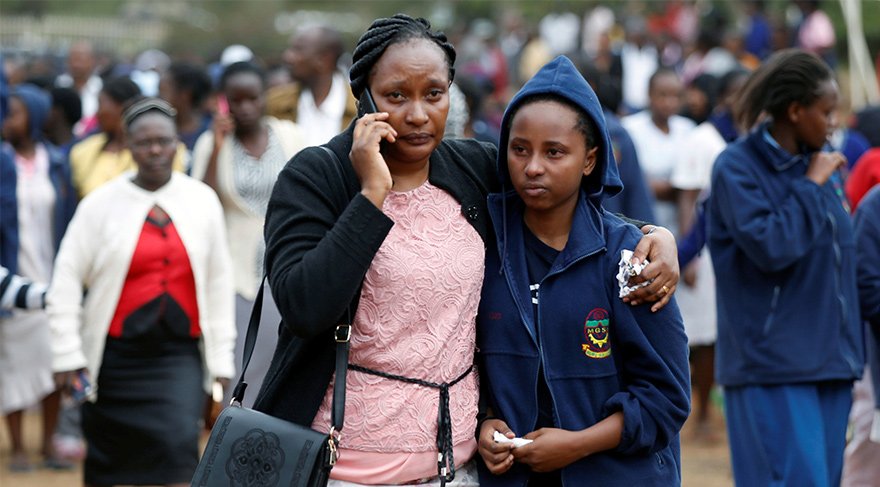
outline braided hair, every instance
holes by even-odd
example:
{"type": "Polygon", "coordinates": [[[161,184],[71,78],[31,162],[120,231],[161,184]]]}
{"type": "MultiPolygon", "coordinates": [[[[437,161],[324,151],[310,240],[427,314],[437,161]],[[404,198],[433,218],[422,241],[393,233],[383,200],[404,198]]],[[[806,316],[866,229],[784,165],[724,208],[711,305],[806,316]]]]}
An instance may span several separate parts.
{"type": "Polygon", "coordinates": [[[454,48],[448,41],[446,35],[441,32],[432,32],[430,23],[425,18],[415,18],[400,13],[388,18],[383,18],[375,20],[364,34],[359,39],[353,53],[352,65],[349,73],[351,90],[355,97],[359,98],[368,85],[369,77],[375,65],[389,46],[413,39],[425,39],[435,43],[444,51],[449,70],[449,81],[453,81],[456,55],[454,48]]]}

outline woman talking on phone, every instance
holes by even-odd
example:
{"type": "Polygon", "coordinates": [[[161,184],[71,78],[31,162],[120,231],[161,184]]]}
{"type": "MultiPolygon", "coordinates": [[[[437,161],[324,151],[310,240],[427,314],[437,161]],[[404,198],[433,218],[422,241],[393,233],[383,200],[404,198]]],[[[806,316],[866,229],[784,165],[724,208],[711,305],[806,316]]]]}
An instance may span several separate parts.
{"type": "MultiPolygon", "coordinates": [[[[355,46],[350,77],[352,91],[366,112],[371,96],[376,113],[363,113],[348,129],[323,146],[304,149],[281,171],[266,216],[266,271],[283,320],[273,361],[255,405],[258,410],[323,431],[329,430],[336,326],[352,316],[351,352],[347,377],[345,426],[339,460],[331,472],[331,486],[420,483],[431,485],[474,485],[478,483],[471,459],[477,447],[478,382],[474,368],[475,319],[483,278],[486,246],[492,241],[486,202],[487,192],[496,189],[495,147],[469,139],[443,140],[456,52],[443,34],[432,31],[427,21],[400,14],[374,21],[355,46]]],[[[676,281],[673,238],[663,229],[645,237],[638,253],[653,260],[647,275],[656,279],[636,300],[659,300],[664,305],[676,281]]]]}

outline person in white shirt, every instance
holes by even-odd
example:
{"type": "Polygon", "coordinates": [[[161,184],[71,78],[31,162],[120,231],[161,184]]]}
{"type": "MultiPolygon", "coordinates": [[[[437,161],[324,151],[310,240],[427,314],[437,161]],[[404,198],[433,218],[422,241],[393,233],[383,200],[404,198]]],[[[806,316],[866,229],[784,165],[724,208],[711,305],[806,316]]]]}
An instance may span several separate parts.
{"type": "MultiPolygon", "coordinates": [[[[692,365],[692,381],[695,393],[693,407],[696,426],[693,431],[695,440],[711,443],[719,438],[712,426],[710,396],[714,383],[715,343],[717,339],[716,289],[714,272],[708,248],[704,248],[701,254],[682,268],[683,284],[677,289],[676,299],[683,317],[690,350],[690,361],[692,365]]],[[[678,191],[678,215],[681,234],[686,235],[695,224],[697,205],[708,197],[712,170],[716,157],[739,135],[732,113],[737,94],[747,79],[748,71],[735,70],[722,77],[718,85],[718,107],[709,107],[712,115],[687,135],[682,146],[686,148],[677,158],[670,181],[678,191]]]]}
{"type": "Polygon", "coordinates": [[[356,103],[338,66],[339,59],[344,51],[342,39],[338,31],[328,26],[312,25],[300,29],[291,37],[289,45],[282,55],[294,82],[271,88],[266,95],[266,113],[271,116],[296,122],[302,129],[306,145],[310,146],[323,144],[342,131],[357,114],[356,103]]]}
{"type": "Polygon", "coordinates": [[[675,165],[682,152],[684,138],[695,126],[693,122],[676,114],[680,111],[683,87],[678,75],[670,68],[660,68],[650,78],[648,88],[649,107],[643,111],[622,119],[622,123],[632,137],[641,166],[657,201],[655,208],[658,224],[667,228],[678,234],[675,202],[677,193],[670,180],[675,165]]]}
{"type": "Polygon", "coordinates": [[[96,127],[95,117],[98,107],[98,96],[102,89],[103,83],[101,79],[96,73],[97,62],[93,45],[88,41],[79,41],[71,45],[68,52],[67,65],[67,72],[59,76],[55,81],[56,86],[73,88],[80,96],[82,104],[82,115],[79,121],[74,125],[74,134],[79,137],[86,135],[88,131],[96,127]]]}
{"type": "Polygon", "coordinates": [[[622,78],[622,93],[624,106],[629,114],[644,109],[648,103],[647,95],[650,76],[659,68],[659,56],[657,48],[649,41],[646,23],[642,17],[631,17],[626,23],[627,41],[621,48],[622,78]]]}

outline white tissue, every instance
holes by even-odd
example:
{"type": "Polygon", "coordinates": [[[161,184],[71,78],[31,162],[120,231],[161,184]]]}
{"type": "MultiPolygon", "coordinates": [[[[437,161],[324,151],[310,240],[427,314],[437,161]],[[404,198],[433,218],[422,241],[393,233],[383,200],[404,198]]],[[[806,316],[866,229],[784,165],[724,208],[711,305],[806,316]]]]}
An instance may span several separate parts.
{"type": "Polygon", "coordinates": [[[520,438],[514,438],[512,439],[508,438],[503,434],[496,430],[493,435],[494,441],[498,443],[505,444],[512,443],[516,449],[517,448],[526,445],[534,441],[533,440],[520,438]]]}
{"type": "Polygon", "coordinates": [[[619,271],[616,277],[620,288],[619,297],[622,298],[639,288],[649,285],[651,281],[647,281],[631,286],[628,284],[631,277],[639,275],[642,271],[649,263],[647,260],[641,262],[637,265],[633,265],[631,262],[633,251],[625,249],[621,251],[621,258],[619,262],[619,271]]]}

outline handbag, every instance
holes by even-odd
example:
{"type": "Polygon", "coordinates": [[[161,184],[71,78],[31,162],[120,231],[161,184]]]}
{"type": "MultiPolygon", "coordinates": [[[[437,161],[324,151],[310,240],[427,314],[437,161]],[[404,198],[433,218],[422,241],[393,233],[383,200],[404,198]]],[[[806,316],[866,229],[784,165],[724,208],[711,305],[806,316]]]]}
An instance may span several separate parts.
{"type": "Polygon", "coordinates": [[[194,475],[191,485],[201,487],[271,487],[275,486],[306,487],[327,485],[330,471],[336,462],[339,437],[344,421],[345,383],[351,332],[351,311],[348,312],[348,323],[338,325],[335,332],[336,350],[336,377],[333,394],[331,429],[327,432],[322,432],[241,406],[247,384],[243,379],[255,346],[262,308],[264,279],[254,303],[245,340],[241,374],[234,390],[230,406],[224,409],[216,421],[194,475]]]}

